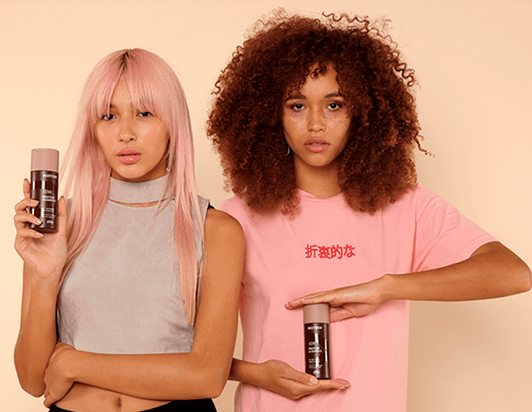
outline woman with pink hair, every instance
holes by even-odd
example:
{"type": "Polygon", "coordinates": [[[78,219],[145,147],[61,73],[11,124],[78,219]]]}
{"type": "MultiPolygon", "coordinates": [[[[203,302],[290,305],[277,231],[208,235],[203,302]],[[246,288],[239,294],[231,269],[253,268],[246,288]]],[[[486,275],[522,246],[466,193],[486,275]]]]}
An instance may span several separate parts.
{"type": "Polygon", "coordinates": [[[29,227],[42,223],[28,211],[38,203],[30,197],[30,184],[26,178],[23,184],[24,199],[15,206],[15,248],[24,261],[21,327],[15,350],[15,364],[21,387],[34,396],[44,395],[44,403],[52,411],[110,411],[115,410],[200,411],[215,411],[211,398],[221,393],[229,374],[237,328],[237,307],[244,248],[243,232],[237,221],[226,214],[209,207],[209,201],[197,195],[193,167],[192,133],[186,100],[178,79],[168,64],[155,54],[140,49],[119,50],[105,57],[92,71],[84,88],[75,127],[62,169],[68,205],[63,196],[58,203],[58,232],[43,234],[29,227]]]}

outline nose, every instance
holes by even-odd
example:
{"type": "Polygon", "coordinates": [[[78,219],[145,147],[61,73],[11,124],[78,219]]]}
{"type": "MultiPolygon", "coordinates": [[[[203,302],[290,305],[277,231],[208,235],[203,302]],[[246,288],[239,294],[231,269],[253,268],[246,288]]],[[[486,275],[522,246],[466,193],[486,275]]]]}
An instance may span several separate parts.
{"type": "Polygon", "coordinates": [[[326,125],[324,115],[320,110],[316,109],[309,111],[308,125],[307,123],[308,132],[309,131],[317,132],[324,131],[326,127],[326,125]]]}
{"type": "Polygon", "coordinates": [[[119,136],[119,140],[122,142],[127,142],[125,143],[132,141],[136,139],[136,135],[134,121],[126,118],[122,118],[120,123],[119,136]]]}

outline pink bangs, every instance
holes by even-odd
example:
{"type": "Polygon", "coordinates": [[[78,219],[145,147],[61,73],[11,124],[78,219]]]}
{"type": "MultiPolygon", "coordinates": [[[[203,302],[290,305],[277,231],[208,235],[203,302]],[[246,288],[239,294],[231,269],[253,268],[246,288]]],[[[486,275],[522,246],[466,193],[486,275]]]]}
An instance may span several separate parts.
{"type": "Polygon", "coordinates": [[[171,75],[175,76],[169,67],[170,72],[160,73],[160,63],[167,64],[154,55],[146,54],[138,49],[115,52],[107,57],[108,58],[95,67],[86,85],[88,105],[88,114],[92,125],[107,114],[114,91],[119,82],[123,81],[135,108],[144,111],[149,111],[167,122],[172,117],[170,111],[164,108],[172,106],[171,93],[167,92],[173,88],[171,82],[165,81],[165,76],[171,75]]]}

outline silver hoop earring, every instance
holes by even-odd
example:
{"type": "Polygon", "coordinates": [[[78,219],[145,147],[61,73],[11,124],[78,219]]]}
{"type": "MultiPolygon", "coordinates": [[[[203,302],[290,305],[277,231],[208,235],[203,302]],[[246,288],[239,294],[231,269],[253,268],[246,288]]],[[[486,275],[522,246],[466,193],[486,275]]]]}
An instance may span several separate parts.
{"type": "Polygon", "coordinates": [[[289,145],[287,151],[286,155],[289,156],[290,156],[291,150],[290,146],[289,145]]]}

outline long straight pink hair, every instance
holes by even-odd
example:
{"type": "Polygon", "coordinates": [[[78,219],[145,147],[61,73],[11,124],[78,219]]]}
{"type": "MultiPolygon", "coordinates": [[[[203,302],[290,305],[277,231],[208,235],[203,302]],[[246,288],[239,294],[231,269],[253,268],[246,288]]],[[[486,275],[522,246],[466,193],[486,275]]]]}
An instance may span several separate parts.
{"type": "Polygon", "coordinates": [[[131,97],[134,107],[142,111],[148,111],[160,118],[168,130],[170,139],[167,157],[168,176],[166,183],[166,192],[170,195],[162,206],[166,207],[175,198],[175,225],[174,240],[176,263],[180,274],[181,294],[189,323],[193,325],[202,276],[201,261],[197,260],[197,251],[204,247],[204,228],[196,191],[193,158],[193,141],[189,113],[184,92],[176,75],[169,65],[157,55],[142,49],[127,49],[111,53],[98,63],[89,76],[83,90],[73,134],[63,162],[61,175],[65,176],[64,195],[71,198],[71,206],[68,219],[68,251],[63,278],[94,232],[102,216],[108,194],[111,170],[104,158],[94,134],[94,124],[108,112],[112,95],[119,81],[123,81],[131,97]],[[196,244],[196,238],[202,240],[196,244]]]}

